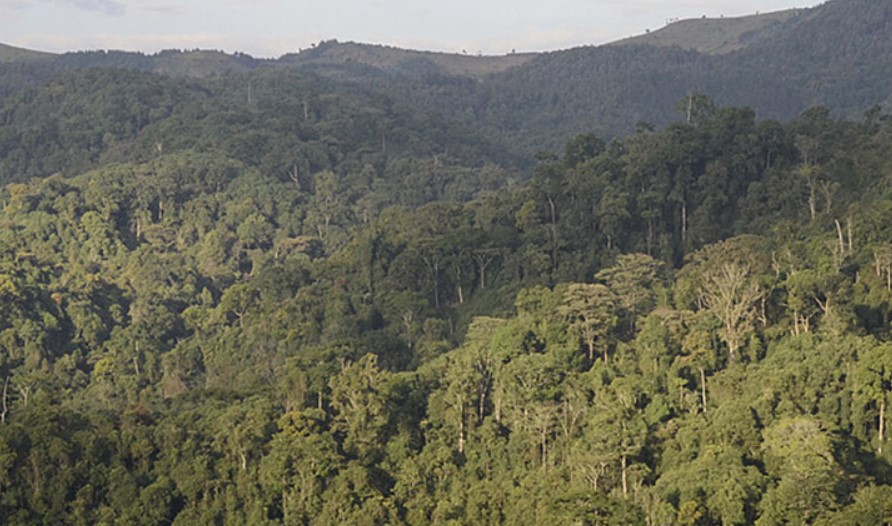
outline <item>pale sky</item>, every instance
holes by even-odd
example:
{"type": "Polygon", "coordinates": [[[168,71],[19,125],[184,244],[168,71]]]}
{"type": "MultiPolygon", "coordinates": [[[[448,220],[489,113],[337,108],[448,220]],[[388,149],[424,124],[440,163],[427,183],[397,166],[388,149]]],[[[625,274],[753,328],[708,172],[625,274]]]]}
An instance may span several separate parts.
{"type": "Polygon", "coordinates": [[[217,49],[229,52],[240,51],[259,57],[277,57],[328,39],[391,45],[414,49],[496,55],[516,51],[540,51],[601,44],[663,27],[669,18],[726,17],[817,5],[817,0],[559,0],[533,2],[528,0],[315,0],[53,0],[0,0],[0,43],[52,52],[104,49],[134,50],[152,53],[165,49],[217,49]]]}

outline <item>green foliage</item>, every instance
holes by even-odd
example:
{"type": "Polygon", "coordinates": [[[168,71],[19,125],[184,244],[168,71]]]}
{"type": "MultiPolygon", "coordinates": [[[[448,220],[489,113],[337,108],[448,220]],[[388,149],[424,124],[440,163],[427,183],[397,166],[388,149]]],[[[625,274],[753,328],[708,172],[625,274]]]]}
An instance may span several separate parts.
{"type": "MultiPolygon", "coordinates": [[[[311,76],[269,70],[202,81],[176,81],[144,73],[74,72],[30,93],[35,101],[60,99],[66,139],[54,145],[12,138],[4,166],[25,150],[40,155],[18,175],[39,175],[77,130],[107,127],[93,158],[70,157],[71,178],[58,175],[5,185],[0,193],[0,515],[10,524],[855,524],[888,522],[889,454],[886,432],[890,385],[889,218],[890,123],[879,118],[868,124],[836,121],[817,109],[793,123],[759,122],[747,108],[716,108],[699,97],[692,121],[606,143],[591,134],[578,135],[559,155],[543,153],[530,181],[497,188],[492,178],[510,174],[464,135],[437,142],[451,127],[408,114],[382,100],[311,76]],[[82,93],[101,84],[98,100],[83,100],[82,93]],[[147,91],[127,92],[131,84],[145,81],[147,91]]],[[[21,94],[21,115],[3,121],[13,128],[48,117],[21,94]]]]}

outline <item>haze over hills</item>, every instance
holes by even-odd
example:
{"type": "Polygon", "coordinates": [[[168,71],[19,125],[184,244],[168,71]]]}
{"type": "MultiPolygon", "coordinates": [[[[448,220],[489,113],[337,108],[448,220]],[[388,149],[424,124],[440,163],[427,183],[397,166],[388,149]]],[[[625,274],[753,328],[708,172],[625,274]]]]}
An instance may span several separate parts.
{"type": "MultiPolygon", "coordinates": [[[[892,2],[869,0],[835,0],[811,9],[792,10],[737,18],[699,19],[675,22],[658,31],[603,46],[582,47],[562,51],[487,57],[406,50],[384,46],[330,41],[276,60],[259,60],[246,55],[204,51],[168,51],[153,55],[118,52],[83,52],[60,55],[53,62],[62,70],[90,67],[122,67],[182,77],[205,77],[265,68],[286,68],[331,78],[443,116],[516,146],[527,155],[543,148],[557,148],[575,133],[588,130],[609,138],[630,133],[640,121],[660,127],[680,118],[674,105],[688,93],[699,92],[714,98],[717,103],[752,107],[760,117],[790,119],[814,104],[826,106],[841,116],[858,116],[874,105],[888,104],[892,83],[892,35],[888,27],[892,2]]],[[[7,58],[28,56],[1,50],[7,58]]]]}

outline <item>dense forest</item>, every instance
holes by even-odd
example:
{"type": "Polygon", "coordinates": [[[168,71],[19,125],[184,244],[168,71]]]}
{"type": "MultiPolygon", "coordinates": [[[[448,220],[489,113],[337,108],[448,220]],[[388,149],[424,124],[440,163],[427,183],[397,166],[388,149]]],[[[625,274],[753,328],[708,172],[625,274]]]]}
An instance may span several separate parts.
{"type": "Polygon", "coordinates": [[[203,79],[165,76],[133,68],[56,70],[7,65],[0,119],[0,515],[7,525],[282,524],[878,525],[892,522],[892,455],[886,429],[892,382],[892,122],[880,106],[851,121],[815,106],[788,122],[758,119],[751,108],[722,106],[693,91],[672,106],[677,122],[659,129],[645,122],[625,138],[609,139],[583,130],[560,148],[526,163],[498,140],[436,114],[319,73],[262,67],[203,79]]]}

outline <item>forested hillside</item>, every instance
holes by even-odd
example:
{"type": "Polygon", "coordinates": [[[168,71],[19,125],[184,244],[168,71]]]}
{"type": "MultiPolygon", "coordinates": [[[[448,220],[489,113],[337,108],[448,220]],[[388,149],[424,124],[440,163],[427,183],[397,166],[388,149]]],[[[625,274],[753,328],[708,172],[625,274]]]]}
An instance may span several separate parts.
{"type": "Polygon", "coordinates": [[[836,0],[786,18],[745,47],[718,57],[676,47],[618,45],[488,61],[330,42],[276,61],[205,51],[160,53],[91,52],[35,57],[0,48],[0,523],[11,525],[730,525],[892,525],[892,447],[888,431],[892,386],[892,124],[888,106],[889,1],[836,0]]]}
{"type": "MultiPolygon", "coordinates": [[[[663,127],[674,119],[673,104],[690,92],[706,93],[722,104],[753,107],[761,118],[791,119],[812,105],[824,105],[843,117],[858,118],[865,109],[886,102],[890,94],[892,43],[892,2],[869,0],[835,0],[797,13],[738,51],[717,55],[674,47],[646,44],[647,40],[633,40],[628,44],[580,48],[543,54],[532,61],[483,82],[473,115],[496,133],[505,134],[532,150],[542,143],[554,149],[581,129],[593,129],[606,137],[629,134],[640,120],[663,127]]],[[[704,38],[715,30],[708,24],[693,25],[691,39],[704,38]]],[[[460,114],[467,104],[450,111],[460,114]]],[[[712,20],[721,27],[722,20],[712,20]]],[[[724,24],[731,30],[732,21],[724,24]]]]}
{"type": "Polygon", "coordinates": [[[891,123],[879,109],[856,121],[838,120],[825,108],[811,108],[788,124],[759,119],[749,107],[719,107],[702,94],[682,99],[679,122],[657,132],[644,126],[627,138],[608,141],[581,133],[555,153],[541,152],[526,177],[494,142],[451,122],[315,74],[271,70],[183,81],[138,71],[88,69],[69,72],[12,94],[2,102],[0,254],[0,512],[5,524],[882,524],[892,519],[892,473],[886,427],[892,377],[889,322],[892,309],[891,123]]]}
{"type": "Polygon", "coordinates": [[[802,13],[798,8],[789,10],[735,17],[706,18],[678,20],[670,21],[664,28],[617,41],[612,45],[649,45],[665,47],[678,47],[688,50],[694,50],[709,54],[725,54],[742,49],[787,29],[784,23],[802,13]]]}
{"type": "Polygon", "coordinates": [[[559,149],[579,131],[593,131],[606,138],[621,137],[633,132],[639,123],[663,127],[676,120],[675,102],[691,93],[705,93],[722,105],[751,107],[759,117],[789,121],[811,106],[826,106],[838,117],[860,119],[864,111],[878,104],[888,109],[892,90],[892,0],[832,0],[815,7],[751,17],[681,21],[646,35],[602,46],[592,46],[545,53],[519,53],[492,57],[413,51],[384,46],[326,41],[275,60],[256,59],[246,55],[206,51],[166,51],[153,55],[112,51],[67,53],[42,60],[23,60],[23,54],[0,48],[0,98],[25,86],[38,87],[61,74],[85,68],[123,68],[181,78],[218,80],[229,75],[286,70],[325,79],[373,98],[386,97],[416,111],[442,116],[530,158],[541,149],[559,149]]]}

